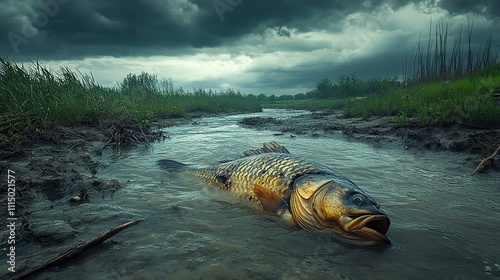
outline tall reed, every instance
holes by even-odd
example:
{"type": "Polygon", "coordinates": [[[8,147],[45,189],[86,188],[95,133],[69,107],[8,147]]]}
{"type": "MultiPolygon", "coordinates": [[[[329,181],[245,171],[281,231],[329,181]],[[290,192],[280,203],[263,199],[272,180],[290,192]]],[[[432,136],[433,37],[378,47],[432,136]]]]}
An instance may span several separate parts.
{"type": "Polygon", "coordinates": [[[475,46],[472,43],[472,36],[474,23],[472,19],[469,19],[467,25],[467,37],[465,42],[463,42],[462,35],[462,26],[451,47],[448,46],[448,25],[438,21],[433,28],[432,19],[429,26],[429,32],[426,46],[425,47],[421,37],[419,38],[415,52],[412,51],[411,55],[403,54],[402,61],[403,80],[405,84],[410,85],[421,83],[450,80],[471,74],[483,68],[497,64],[498,50],[492,51],[492,39],[490,35],[483,45],[475,46]],[[451,52],[450,56],[447,55],[451,52]]]}

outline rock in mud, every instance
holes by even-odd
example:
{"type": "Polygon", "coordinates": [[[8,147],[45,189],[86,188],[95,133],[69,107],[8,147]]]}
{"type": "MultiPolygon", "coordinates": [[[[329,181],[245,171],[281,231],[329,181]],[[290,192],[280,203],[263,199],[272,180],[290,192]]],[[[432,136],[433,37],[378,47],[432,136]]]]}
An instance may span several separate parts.
{"type": "Polygon", "coordinates": [[[67,223],[61,220],[42,220],[34,222],[30,227],[30,230],[32,235],[36,240],[45,244],[57,242],[65,239],[69,237],[74,236],[74,229],[67,223]]]}
{"type": "Polygon", "coordinates": [[[467,149],[470,145],[469,141],[465,140],[454,140],[449,146],[449,150],[455,152],[463,151],[467,149]]]}

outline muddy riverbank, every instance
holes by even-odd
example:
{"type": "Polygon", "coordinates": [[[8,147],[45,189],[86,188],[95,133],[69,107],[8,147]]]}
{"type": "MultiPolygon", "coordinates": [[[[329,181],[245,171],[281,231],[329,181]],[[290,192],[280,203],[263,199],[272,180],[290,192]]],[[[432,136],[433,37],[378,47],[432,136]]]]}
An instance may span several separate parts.
{"type": "MultiPolygon", "coordinates": [[[[143,218],[140,214],[113,203],[113,196],[130,182],[119,176],[114,178],[108,174],[104,179],[98,171],[107,165],[105,158],[126,151],[131,146],[148,146],[141,139],[146,133],[139,131],[130,134],[132,129],[125,125],[104,128],[81,126],[58,128],[48,133],[35,137],[31,142],[20,145],[4,144],[0,154],[0,167],[6,179],[8,169],[15,172],[16,202],[15,206],[16,228],[15,233],[17,253],[15,270],[20,272],[41,264],[73,247],[84,242],[109,229],[125,222],[143,218]]],[[[356,118],[343,118],[340,113],[324,112],[311,113],[306,113],[288,118],[247,117],[240,120],[240,125],[257,129],[268,129],[274,132],[279,131],[285,136],[298,137],[305,135],[316,137],[327,137],[339,134],[358,141],[368,141],[376,145],[391,145],[399,149],[415,149],[444,150],[463,153],[472,169],[486,155],[491,154],[491,150],[500,145],[500,130],[483,130],[461,127],[438,128],[420,127],[413,125],[404,127],[396,125],[390,118],[384,118],[364,120],[356,118]]],[[[182,118],[175,120],[169,120],[156,125],[155,128],[188,123],[203,125],[204,118],[182,118]]],[[[126,242],[128,233],[125,231],[108,242],[105,248],[126,242]]],[[[149,141],[168,139],[168,134],[147,134],[149,141]]],[[[8,235],[2,234],[1,244],[2,254],[7,254],[8,235]]],[[[182,207],[173,206],[170,210],[174,212],[184,211],[182,207]]],[[[56,277],[58,270],[53,270],[44,276],[56,277]]],[[[7,196],[7,188],[2,188],[0,192],[3,198],[7,196]]],[[[7,209],[6,200],[2,199],[2,208],[7,209]]],[[[0,278],[4,277],[8,271],[4,270],[0,273],[0,278]]]]}
{"type": "Polygon", "coordinates": [[[441,150],[481,156],[491,155],[500,144],[500,129],[483,129],[470,127],[463,125],[458,125],[451,127],[423,126],[419,125],[414,120],[406,120],[406,125],[401,125],[396,122],[394,117],[372,117],[367,119],[357,118],[345,118],[341,111],[323,111],[304,114],[285,119],[251,117],[243,119],[239,123],[244,126],[259,129],[266,129],[280,131],[293,137],[304,135],[320,137],[341,133],[350,139],[367,142],[378,145],[404,149],[410,149],[441,150]]]}
{"type": "Polygon", "coordinates": [[[152,134],[139,129],[135,124],[116,124],[106,127],[99,127],[83,125],[68,127],[59,127],[42,134],[32,135],[31,139],[15,142],[3,142],[0,151],[0,168],[7,182],[7,175],[11,175],[12,189],[0,188],[2,209],[9,209],[9,218],[14,218],[15,229],[1,234],[2,255],[9,253],[10,245],[15,245],[15,255],[10,259],[15,261],[8,265],[10,269],[1,270],[0,278],[4,279],[6,272],[9,279],[14,276],[13,270],[18,274],[43,263],[119,224],[139,217],[133,213],[128,213],[113,205],[101,202],[112,199],[115,193],[119,191],[124,181],[119,179],[100,178],[98,170],[104,165],[101,160],[103,151],[127,148],[137,144],[146,145],[151,141],[162,139],[165,135],[156,132],[152,134]],[[14,234],[15,244],[9,241],[14,234]],[[7,204],[7,195],[11,203],[7,204]],[[44,254],[36,254],[41,250],[44,254]]]}

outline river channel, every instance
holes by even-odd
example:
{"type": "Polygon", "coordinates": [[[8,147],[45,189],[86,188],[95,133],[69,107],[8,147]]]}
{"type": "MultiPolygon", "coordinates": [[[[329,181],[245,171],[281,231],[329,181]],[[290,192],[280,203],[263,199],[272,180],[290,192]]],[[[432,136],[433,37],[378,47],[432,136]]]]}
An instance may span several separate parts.
{"type": "MultiPolygon", "coordinates": [[[[261,113],[238,115],[208,117],[189,124],[165,128],[170,138],[150,146],[104,152],[99,173],[101,177],[118,179],[124,186],[111,197],[92,201],[106,209],[110,206],[131,217],[144,219],[141,223],[122,232],[106,243],[89,258],[80,259],[71,267],[57,272],[60,279],[325,279],[500,279],[500,273],[500,179],[496,173],[471,175],[470,166],[464,166],[464,155],[450,153],[386,148],[348,139],[339,133],[320,137],[280,135],[275,131],[244,128],[237,123],[240,119],[251,116],[287,118],[307,111],[265,110],[261,113]],[[203,181],[161,171],[156,162],[161,159],[171,159],[195,166],[209,166],[225,160],[235,159],[244,150],[256,148],[269,141],[276,141],[286,147],[292,153],[326,165],[352,180],[379,203],[391,219],[391,226],[387,234],[393,243],[389,248],[355,246],[338,241],[327,234],[285,227],[272,216],[252,209],[209,187],[203,181]]],[[[127,222],[117,217],[116,224],[127,222]]]]}

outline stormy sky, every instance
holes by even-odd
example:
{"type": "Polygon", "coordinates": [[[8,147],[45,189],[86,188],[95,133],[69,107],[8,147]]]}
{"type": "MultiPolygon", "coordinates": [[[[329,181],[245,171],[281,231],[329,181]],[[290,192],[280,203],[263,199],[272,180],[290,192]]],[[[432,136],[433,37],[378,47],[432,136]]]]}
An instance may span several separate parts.
{"type": "Polygon", "coordinates": [[[143,71],[173,80],[174,86],[189,89],[201,87],[215,90],[231,88],[253,94],[294,94],[312,89],[317,81],[326,76],[335,81],[338,75],[355,73],[359,77],[392,77],[402,75],[402,55],[412,53],[420,36],[427,41],[430,21],[448,24],[448,41],[453,42],[463,24],[462,36],[466,38],[467,22],[473,19],[473,46],[484,44],[488,36],[492,36],[494,52],[500,44],[499,22],[500,18],[500,1],[496,0],[389,0],[371,1],[351,0],[347,1],[333,0],[168,0],[0,0],[0,56],[19,63],[31,60],[38,61],[54,70],[66,65],[83,73],[92,73],[97,82],[105,86],[115,86],[129,73],[139,74],[143,71]]]}

